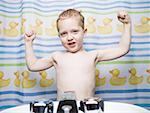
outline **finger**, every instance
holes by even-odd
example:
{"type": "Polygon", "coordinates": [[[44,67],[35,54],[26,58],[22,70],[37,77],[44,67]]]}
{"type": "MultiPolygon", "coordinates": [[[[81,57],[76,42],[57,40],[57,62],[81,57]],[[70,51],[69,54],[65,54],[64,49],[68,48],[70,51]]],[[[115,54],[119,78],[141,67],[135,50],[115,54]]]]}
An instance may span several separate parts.
{"type": "Polygon", "coordinates": [[[120,16],[122,15],[118,15],[118,19],[120,20],[124,20],[126,17],[126,15],[120,16]]]}
{"type": "Polygon", "coordinates": [[[126,11],[121,11],[119,12],[118,13],[117,17],[120,18],[124,19],[124,17],[125,19],[128,14],[126,11]]]}
{"type": "Polygon", "coordinates": [[[25,33],[25,35],[29,37],[30,35],[31,37],[32,33],[28,31],[28,32],[25,33]]]}
{"type": "Polygon", "coordinates": [[[29,30],[26,34],[25,32],[26,36],[30,37],[35,34],[32,30],[30,32],[29,30]]]}

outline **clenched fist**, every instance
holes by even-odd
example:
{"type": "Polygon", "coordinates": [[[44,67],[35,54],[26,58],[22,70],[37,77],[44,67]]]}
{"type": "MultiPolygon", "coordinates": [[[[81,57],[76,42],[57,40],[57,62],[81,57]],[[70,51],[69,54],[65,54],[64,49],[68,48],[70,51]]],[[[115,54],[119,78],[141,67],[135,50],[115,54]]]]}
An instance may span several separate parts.
{"type": "Polygon", "coordinates": [[[36,37],[36,33],[33,31],[28,31],[30,32],[26,32],[24,37],[26,42],[32,42],[36,37]]]}
{"type": "Polygon", "coordinates": [[[117,16],[119,21],[123,23],[123,24],[127,24],[131,22],[130,17],[126,11],[119,11],[117,16]]]}

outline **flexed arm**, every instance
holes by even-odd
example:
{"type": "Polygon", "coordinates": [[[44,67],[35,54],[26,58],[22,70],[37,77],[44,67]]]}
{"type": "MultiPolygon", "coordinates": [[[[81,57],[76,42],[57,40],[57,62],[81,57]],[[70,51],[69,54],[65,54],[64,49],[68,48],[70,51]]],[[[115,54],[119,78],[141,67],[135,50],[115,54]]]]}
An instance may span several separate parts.
{"type": "Polygon", "coordinates": [[[123,30],[121,38],[119,43],[117,47],[116,48],[112,48],[103,50],[98,50],[97,53],[97,61],[102,61],[111,60],[115,59],[124,55],[129,51],[131,39],[131,21],[129,16],[127,12],[123,11],[120,11],[118,14],[118,20],[123,23],[123,30]]]}
{"type": "Polygon", "coordinates": [[[52,66],[53,64],[53,60],[52,56],[48,58],[45,58],[37,59],[34,53],[33,46],[33,41],[36,37],[36,36],[35,32],[31,31],[27,33],[26,32],[24,37],[25,43],[25,52],[26,62],[29,70],[34,71],[40,71],[48,68],[52,66]]]}

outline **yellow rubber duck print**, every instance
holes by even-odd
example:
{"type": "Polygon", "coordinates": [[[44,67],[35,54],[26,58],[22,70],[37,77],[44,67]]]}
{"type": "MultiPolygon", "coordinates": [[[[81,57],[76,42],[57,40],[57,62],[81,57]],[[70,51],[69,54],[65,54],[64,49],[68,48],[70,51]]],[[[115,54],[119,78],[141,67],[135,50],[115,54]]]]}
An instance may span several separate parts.
{"type": "Polygon", "coordinates": [[[38,35],[42,35],[43,33],[43,23],[40,19],[36,19],[35,21],[35,25],[33,26],[34,25],[30,25],[31,30],[36,31],[34,32],[38,35]]]}
{"type": "Polygon", "coordinates": [[[4,35],[8,37],[15,37],[19,35],[19,31],[17,29],[18,23],[13,21],[9,22],[9,28],[5,28],[3,29],[4,31],[4,35]]]}
{"type": "Polygon", "coordinates": [[[49,26],[51,27],[45,28],[45,34],[49,36],[57,36],[58,34],[56,25],[56,21],[52,21],[51,25],[49,26]]]}
{"type": "Polygon", "coordinates": [[[26,19],[24,18],[22,18],[21,23],[21,34],[24,34],[26,32],[25,29],[25,25],[24,25],[26,21],[26,19]]]}
{"type": "Polygon", "coordinates": [[[112,19],[108,18],[104,18],[103,21],[103,26],[98,26],[98,32],[101,34],[111,34],[112,32],[112,27],[111,22],[112,24],[112,19]]]}
{"type": "Polygon", "coordinates": [[[141,24],[139,25],[134,25],[134,28],[137,33],[146,33],[150,32],[150,23],[149,25],[150,18],[146,17],[143,16],[141,19],[141,24]]]}
{"type": "Polygon", "coordinates": [[[105,85],[106,81],[106,77],[100,78],[99,77],[100,73],[98,69],[97,68],[95,72],[96,80],[96,85],[95,83],[96,87],[105,85]]]}
{"type": "Polygon", "coordinates": [[[126,77],[119,77],[120,73],[120,70],[116,69],[114,69],[109,72],[113,75],[112,76],[110,80],[110,84],[114,86],[120,86],[125,85],[126,81],[126,77]]]}
{"type": "Polygon", "coordinates": [[[35,86],[36,84],[36,79],[32,80],[29,80],[29,71],[25,71],[23,72],[22,73],[23,79],[22,83],[22,87],[25,88],[31,88],[35,86]]]}
{"type": "Polygon", "coordinates": [[[21,87],[20,86],[21,81],[19,77],[20,77],[20,72],[18,71],[13,74],[16,76],[16,77],[14,81],[14,85],[17,87],[21,87]]]}
{"type": "Polygon", "coordinates": [[[0,73],[0,88],[8,86],[10,83],[10,79],[3,79],[4,75],[4,74],[1,70],[0,73]]]}
{"type": "Polygon", "coordinates": [[[40,71],[39,73],[41,76],[42,77],[40,81],[40,86],[43,87],[47,87],[51,86],[54,82],[54,79],[47,79],[47,75],[46,71],[40,71]]]}
{"type": "Polygon", "coordinates": [[[95,33],[96,31],[95,19],[94,18],[90,16],[89,18],[88,16],[87,22],[86,29],[87,27],[87,32],[90,33],[95,33]]]}
{"type": "Polygon", "coordinates": [[[129,71],[130,74],[129,81],[130,84],[133,85],[141,84],[144,78],[142,77],[144,76],[141,76],[137,75],[137,72],[135,68],[131,68],[129,71]]]}
{"type": "MultiPolygon", "coordinates": [[[[150,75],[147,77],[147,83],[149,83],[150,85],[150,75]]],[[[146,72],[150,74],[150,73],[150,69],[147,69],[146,72]]]]}

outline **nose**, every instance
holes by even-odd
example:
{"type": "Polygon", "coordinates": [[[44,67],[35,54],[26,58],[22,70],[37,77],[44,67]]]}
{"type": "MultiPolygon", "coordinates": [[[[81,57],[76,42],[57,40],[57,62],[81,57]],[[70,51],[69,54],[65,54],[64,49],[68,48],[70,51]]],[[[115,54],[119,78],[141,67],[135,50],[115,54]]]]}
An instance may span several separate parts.
{"type": "Polygon", "coordinates": [[[68,42],[69,41],[73,40],[73,36],[69,33],[67,37],[68,42]]]}

